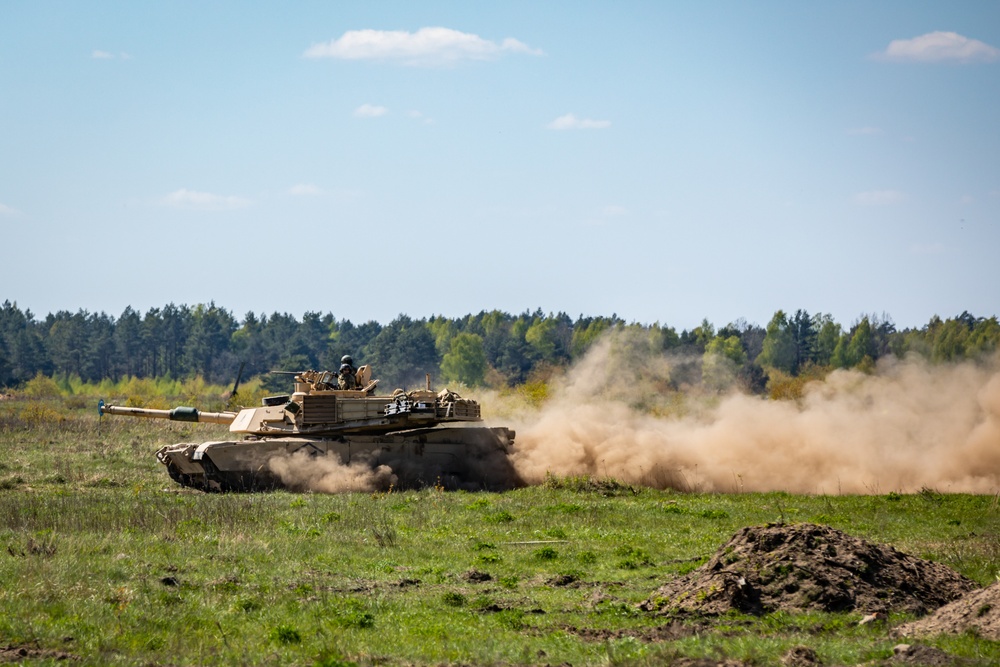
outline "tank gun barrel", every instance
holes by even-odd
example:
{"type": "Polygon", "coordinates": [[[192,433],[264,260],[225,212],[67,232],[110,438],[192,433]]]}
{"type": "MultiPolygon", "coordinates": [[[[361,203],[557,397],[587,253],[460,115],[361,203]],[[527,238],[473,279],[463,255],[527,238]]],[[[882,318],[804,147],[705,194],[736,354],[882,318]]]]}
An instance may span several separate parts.
{"type": "Polygon", "coordinates": [[[105,414],[188,422],[204,422],[230,425],[238,415],[234,412],[211,412],[201,411],[195,408],[181,406],[169,410],[161,409],[153,409],[108,405],[101,400],[98,405],[101,416],[105,414]]]}

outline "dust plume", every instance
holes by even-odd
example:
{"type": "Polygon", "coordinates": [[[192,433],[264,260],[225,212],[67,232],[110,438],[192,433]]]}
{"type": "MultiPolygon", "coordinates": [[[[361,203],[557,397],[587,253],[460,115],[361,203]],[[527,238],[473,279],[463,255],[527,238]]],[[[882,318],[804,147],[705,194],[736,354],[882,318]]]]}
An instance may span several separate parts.
{"type": "Polygon", "coordinates": [[[949,492],[994,493],[1000,490],[1000,374],[996,360],[986,365],[970,363],[935,365],[914,358],[881,360],[875,374],[837,370],[824,381],[809,383],[799,401],[777,401],[732,391],[722,395],[695,386],[682,393],[671,390],[681,374],[690,377],[690,360],[671,360],[626,333],[603,339],[562,381],[552,398],[537,414],[519,424],[514,466],[525,481],[536,484],[549,473],[559,476],[591,475],[662,488],[719,492],[780,490],[816,494],[910,492],[926,487],[949,492]]]}
{"type": "Polygon", "coordinates": [[[302,451],[287,455],[273,456],[268,462],[269,468],[281,481],[286,488],[298,491],[310,491],[322,493],[365,492],[384,490],[395,484],[396,477],[388,466],[383,465],[373,466],[366,460],[356,458],[349,464],[342,463],[338,455],[324,456],[314,456],[302,451]]]}
{"type": "Polygon", "coordinates": [[[407,489],[433,486],[451,490],[505,490],[524,485],[518,478],[506,451],[492,431],[484,428],[454,429],[442,427],[435,437],[425,433],[413,439],[426,438],[426,448],[384,443],[366,452],[363,445],[354,448],[348,464],[334,450],[322,456],[303,449],[292,454],[282,453],[271,456],[267,462],[268,470],[280,481],[282,486],[291,490],[325,493],[385,491],[391,489],[407,489]]]}

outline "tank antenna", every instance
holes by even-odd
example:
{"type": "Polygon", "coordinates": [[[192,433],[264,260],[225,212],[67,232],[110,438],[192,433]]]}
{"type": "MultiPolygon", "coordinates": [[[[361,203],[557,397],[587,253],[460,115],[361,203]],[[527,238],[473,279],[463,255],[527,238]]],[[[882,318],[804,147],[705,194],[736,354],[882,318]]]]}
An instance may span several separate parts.
{"type": "Polygon", "coordinates": [[[231,407],[235,402],[238,393],[238,389],[246,363],[245,360],[241,362],[232,391],[227,402],[227,407],[231,407]]]}

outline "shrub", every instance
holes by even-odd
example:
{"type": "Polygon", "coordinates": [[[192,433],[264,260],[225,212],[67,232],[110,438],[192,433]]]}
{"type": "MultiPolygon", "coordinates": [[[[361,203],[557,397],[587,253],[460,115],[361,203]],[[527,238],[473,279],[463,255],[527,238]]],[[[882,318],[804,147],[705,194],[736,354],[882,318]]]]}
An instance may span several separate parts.
{"type": "Polygon", "coordinates": [[[543,381],[537,380],[535,381],[530,381],[518,387],[517,391],[526,401],[529,405],[536,408],[541,406],[549,396],[549,385],[543,381]]]}
{"type": "Polygon", "coordinates": [[[284,645],[293,644],[301,643],[301,636],[298,630],[288,625],[283,624],[276,627],[271,634],[273,639],[277,642],[284,645]]]}
{"type": "Polygon", "coordinates": [[[354,628],[365,629],[373,627],[376,621],[375,615],[367,609],[362,601],[352,598],[340,601],[330,612],[330,616],[333,623],[338,626],[344,628],[354,628]]]}
{"type": "Polygon", "coordinates": [[[623,557],[618,566],[622,569],[627,569],[631,570],[654,565],[654,562],[648,554],[639,548],[628,545],[624,545],[616,549],[616,554],[623,557]]]}
{"type": "Polygon", "coordinates": [[[61,391],[57,383],[52,379],[44,376],[40,371],[35,377],[25,383],[23,391],[24,395],[34,399],[49,398],[56,398],[61,396],[61,391]]]}
{"type": "Polygon", "coordinates": [[[466,599],[465,595],[454,591],[450,591],[443,594],[441,599],[446,606],[455,607],[463,607],[466,603],[466,599]]]}
{"type": "Polygon", "coordinates": [[[557,550],[549,546],[545,546],[535,551],[533,555],[537,560],[553,560],[558,559],[559,555],[557,550]]]}

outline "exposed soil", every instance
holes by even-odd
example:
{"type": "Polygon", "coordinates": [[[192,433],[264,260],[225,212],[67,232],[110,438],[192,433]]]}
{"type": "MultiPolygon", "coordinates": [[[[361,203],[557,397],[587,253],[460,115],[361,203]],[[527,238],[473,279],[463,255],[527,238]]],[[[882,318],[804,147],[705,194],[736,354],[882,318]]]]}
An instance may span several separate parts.
{"type": "Polygon", "coordinates": [[[818,666],[822,664],[816,653],[812,648],[805,646],[795,646],[788,651],[781,659],[781,664],[785,667],[809,667],[818,666]]]}
{"type": "Polygon", "coordinates": [[[471,583],[481,583],[490,581],[494,578],[490,574],[473,568],[461,575],[461,578],[471,583]]]}
{"type": "Polygon", "coordinates": [[[26,645],[14,646],[0,646],[0,663],[13,663],[28,660],[54,660],[58,661],[69,660],[78,660],[79,657],[66,652],[54,650],[42,649],[30,644],[26,645]]]}
{"type": "Polygon", "coordinates": [[[754,526],[741,529],[703,566],[662,586],[640,605],[641,609],[662,614],[688,614],[713,616],[732,611],[760,615],[776,611],[873,612],[905,612],[921,615],[938,608],[978,588],[976,583],[943,565],[904,554],[891,547],[871,543],[826,526],[803,523],[754,526]]]}
{"type": "Polygon", "coordinates": [[[893,634],[905,637],[914,637],[947,634],[959,634],[973,629],[980,637],[996,641],[1000,640],[1000,582],[981,590],[974,591],[957,600],[942,607],[932,614],[922,619],[898,627],[893,634]]]}
{"type": "Polygon", "coordinates": [[[579,587],[580,583],[579,579],[576,575],[570,574],[562,574],[551,578],[546,581],[546,584],[557,587],[579,587]]]}
{"type": "Polygon", "coordinates": [[[562,630],[580,637],[586,640],[603,641],[631,637],[646,642],[659,642],[672,641],[696,635],[700,632],[704,632],[709,628],[702,624],[682,623],[678,621],[673,621],[655,628],[631,629],[582,628],[570,625],[562,626],[562,630]]]}
{"type": "Polygon", "coordinates": [[[918,644],[901,644],[894,647],[894,656],[887,660],[875,663],[879,667],[894,667],[898,665],[915,665],[921,667],[958,667],[969,664],[968,660],[961,659],[934,647],[918,644]]]}

